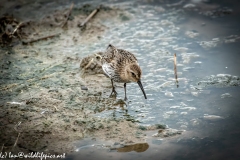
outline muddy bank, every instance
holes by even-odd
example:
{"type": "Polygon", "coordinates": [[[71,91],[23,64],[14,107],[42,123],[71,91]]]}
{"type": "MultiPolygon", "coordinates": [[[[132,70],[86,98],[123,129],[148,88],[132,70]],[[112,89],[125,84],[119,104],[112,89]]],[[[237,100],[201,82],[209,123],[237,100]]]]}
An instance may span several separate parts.
{"type": "Polygon", "coordinates": [[[2,30],[1,44],[0,55],[1,59],[0,88],[1,93],[0,108],[0,140],[2,148],[1,151],[6,151],[16,152],[23,151],[27,153],[32,152],[67,153],[74,151],[73,142],[87,137],[108,140],[125,145],[145,142],[145,131],[151,129],[158,130],[155,126],[148,128],[137,124],[134,119],[115,118],[114,116],[106,118],[97,118],[93,114],[106,110],[113,110],[119,107],[124,111],[127,106],[121,99],[109,98],[111,90],[111,81],[101,74],[101,68],[97,62],[91,66],[86,67],[87,63],[79,68],[80,63],[84,56],[78,55],[95,55],[80,48],[79,44],[91,47],[91,43],[96,43],[101,40],[103,34],[107,31],[110,26],[105,24],[116,24],[131,20],[131,14],[119,8],[106,6],[102,5],[97,14],[83,27],[78,26],[97,6],[89,4],[74,4],[72,9],[69,5],[55,4],[57,9],[53,10],[54,4],[50,3],[46,10],[52,11],[48,14],[39,9],[39,12],[33,11],[36,6],[45,2],[22,4],[12,2],[3,7],[1,12],[4,23],[2,30]],[[26,12],[32,13],[37,15],[26,15],[26,12]],[[6,17],[13,20],[7,22],[6,17]],[[91,72],[96,68],[98,72],[91,72]]]}

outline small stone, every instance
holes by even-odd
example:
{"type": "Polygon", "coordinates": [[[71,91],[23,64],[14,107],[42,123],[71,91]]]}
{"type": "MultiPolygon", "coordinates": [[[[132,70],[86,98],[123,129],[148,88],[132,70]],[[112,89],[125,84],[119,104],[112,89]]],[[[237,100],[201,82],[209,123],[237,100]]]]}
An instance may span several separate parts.
{"type": "Polygon", "coordinates": [[[141,130],[146,130],[148,129],[144,126],[139,126],[138,128],[141,130]]]}
{"type": "Polygon", "coordinates": [[[87,90],[89,89],[85,86],[81,85],[81,90],[87,90]]]}
{"type": "Polygon", "coordinates": [[[118,142],[116,142],[112,145],[119,145],[121,143],[118,142]]]}
{"type": "Polygon", "coordinates": [[[166,129],[168,127],[165,125],[159,124],[155,124],[157,130],[158,129],[166,129]]]}

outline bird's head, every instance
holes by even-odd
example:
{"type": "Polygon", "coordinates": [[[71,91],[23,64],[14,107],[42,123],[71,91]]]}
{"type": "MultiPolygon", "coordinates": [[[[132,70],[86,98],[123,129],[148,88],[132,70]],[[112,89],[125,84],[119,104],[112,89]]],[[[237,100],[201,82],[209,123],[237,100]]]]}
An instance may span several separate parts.
{"type": "Polygon", "coordinates": [[[134,63],[129,65],[126,67],[126,72],[127,76],[126,74],[127,81],[132,82],[137,82],[142,91],[144,95],[145,99],[147,99],[146,95],[141,82],[141,76],[142,72],[141,69],[138,64],[134,63]]]}
{"type": "Polygon", "coordinates": [[[127,66],[126,70],[127,76],[126,76],[128,81],[132,82],[136,82],[140,80],[141,80],[141,76],[142,72],[140,67],[138,66],[140,65],[135,64],[131,64],[127,66]]]}

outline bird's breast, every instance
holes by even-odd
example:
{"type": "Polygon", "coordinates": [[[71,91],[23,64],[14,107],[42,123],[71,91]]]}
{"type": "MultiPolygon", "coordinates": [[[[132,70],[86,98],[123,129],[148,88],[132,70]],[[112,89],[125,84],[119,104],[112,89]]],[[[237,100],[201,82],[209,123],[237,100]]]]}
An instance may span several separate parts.
{"type": "Polygon", "coordinates": [[[104,63],[102,66],[102,68],[104,72],[106,75],[107,76],[110,78],[112,78],[115,74],[115,70],[112,65],[108,63],[104,63]]]}

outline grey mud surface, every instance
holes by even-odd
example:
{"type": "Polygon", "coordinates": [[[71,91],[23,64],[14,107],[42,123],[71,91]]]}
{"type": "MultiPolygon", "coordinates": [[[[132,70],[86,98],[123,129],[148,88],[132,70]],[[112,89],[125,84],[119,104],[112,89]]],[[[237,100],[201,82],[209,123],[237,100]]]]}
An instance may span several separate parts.
{"type": "Polygon", "coordinates": [[[97,61],[95,53],[85,53],[91,56],[84,60],[80,69],[81,60],[85,57],[79,57],[77,53],[82,52],[81,48],[74,48],[79,44],[83,44],[87,47],[91,47],[91,43],[97,43],[101,36],[109,27],[102,22],[107,21],[115,24],[131,20],[131,15],[123,10],[116,7],[112,7],[102,6],[102,8],[93,19],[91,19],[85,28],[79,28],[78,24],[84,20],[96,7],[91,5],[74,5],[70,16],[65,27],[61,27],[69,10],[70,4],[65,5],[61,4],[52,10],[50,3],[45,10],[41,8],[37,11],[32,11],[43,5],[44,2],[29,3],[18,1],[7,2],[1,5],[1,16],[5,13],[11,14],[20,22],[29,22],[21,30],[26,35],[22,37],[22,41],[28,41],[40,37],[53,34],[60,33],[60,35],[44,40],[40,40],[36,42],[27,44],[22,44],[20,40],[16,38],[8,45],[1,45],[0,54],[1,61],[0,84],[1,99],[0,100],[0,135],[1,151],[20,152],[18,151],[29,152],[69,153],[74,151],[74,142],[86,138],[94,138],[112,141],[122,146],[130,144],[142,144],[146,147],[145,140],[146,136],[145,131],[150,130],[156,130],[156,136],[165,137],[177,135],[179,131],[174,134],[172,129],[170,136],[164,131],[165,127],[160,125],[146,127],[140,126],[131,119],[115,119],[114,116],[107,118],[98,118],[93,115],[104,110],[113,110],[118,107],[127,108],[124,101],[114,98],[108,98],[111,91],[111,81],[101,74],[101,69],[97,61]],[[93,63],[87,67],[89,60],[93,60],[93,63]]]}

